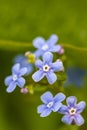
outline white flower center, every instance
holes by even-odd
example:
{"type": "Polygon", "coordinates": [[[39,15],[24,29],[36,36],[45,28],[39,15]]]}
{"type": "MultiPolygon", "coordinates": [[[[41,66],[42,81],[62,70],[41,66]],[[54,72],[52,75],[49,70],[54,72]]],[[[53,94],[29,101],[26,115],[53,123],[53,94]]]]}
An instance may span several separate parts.
{"type": "Polygon", "coordinates": [[[48,65],[44,65],[43,67],[43,71],[48,72],[50,68],[48,65]]]}
{"type": "Polygon", "coordinates": [[[42,50],[46,51],[48,49],[48,45],[46,44],[42,46],[42,50]]]}
{"type": "Polygon", "coordinates": [[[17,79],[17,75],[13,75],[13,80],[16,81],[17,79]]]}
{"type": "Polygon", "coordinates": [[[69,110],[69,114],[72,115],[76,114],[76,109],[75,108],[72,108],[69,110]]]}
{"type": "Polygon", "coordinates": [[[53,105],[53,100],[51,103],[50,101],[47,105],[48,108],[51,108],[53,105]]]}

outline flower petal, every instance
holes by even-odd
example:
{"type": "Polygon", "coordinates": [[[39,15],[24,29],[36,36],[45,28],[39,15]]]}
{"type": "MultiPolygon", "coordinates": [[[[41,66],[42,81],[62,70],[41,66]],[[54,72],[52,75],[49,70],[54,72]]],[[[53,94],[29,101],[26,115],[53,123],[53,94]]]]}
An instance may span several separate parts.
{"type": "Polygon", "coordinates": [[[46,52],[45,54],[44,52],[43,59],[44,63],[49,63],[47,64],[52,63],[53,57],[52,53],[48,52],[46,52]]]}
{"type": "Polygon", "coordinates": [[[35,82],[37,82],[41,80],[44,76],[44,75],[43,71],[39,70],[33,74],[32,77],[35,82]]]}
{"type": "Polygon", "coordinates": [[[37,60],[35,64],[37,68],[41,68],[43,64],[44,63],[40,60],[37,60]]]}
{"type": "Polygon", "coordinates": [[[83,117],[79,114],[75,115],[75,119],[74,117],[75,122],[78,126],[82,126],[80,125],[84,124],[84,120],[83,117]]]}
{"type": "Polygon", "coordinates": [[[38,113],[42,113],[46,108],[46,106],[44,105],[40,105],[39,107],[38,105],[37,111],[38,113]]]}
{"type": "Polygon", "coordinates": [[[19,73],[20,65],[21,64],[16,63],[18,64],[15,64],[12,68],[12,73],[14,74],[18,74],[19,73]]]}
{"type": "Polygon", "coordinates": [[[47,108],[48,109],[46,109],[42,112],[40,116],[42,117],[46,117],[46,116],[50,115],[51,111],[51,110],[47,108]]]}
{"type": "Polygon", "coordinates": [[[71,96],[67,98],[66,101],[68,106],[72,107],[76,105],[77,99],[75,96],[71,96]]]}
{"type": "Polygon", "coordinates": [[[21,77],[19,78],[17,83],[20,88],[24,87],[25,81],[25,79],[21,77]]]}
{"type": "Polygon", "coordinates": [[[44,38],[40,37],[38,37],[33,40],[33,44],[35,47],[40,49],[44,44],[45,42],[44,38]]]}
{"type": "Polygon", "coordinates": [[[73,120],[74,119],[69,116],[71,115],[65,115],[64,117],[63,115],[62,122],[63,122],[67,124],[71,124],[73,120]]]}
{"type": "Polygon", "coordinates": [[[45,92],[41,97],[41,100],[44,101],[42,102],[46,104],[53,100],[53,94],[52,96],[51,92],[47,91],[49,92],[45,92]]]}
{"type": "Polygon", "coordinates": [[[20,63],[21,65],[22,61],[24,62],[27,61],[26,57],[24,55],[20,54],[20,55],[15,56],[14,61],[14,63],[20,63]]]}
{"type": "Polygon", "coordinates": [[[59,102],[55,102],[57,103],[54,103],[53,108],[53,112],[57,112],[60,108],[62,105],[63,104],[59,102]]]}
{"type": "Polygon", "coordinates": [[[13,92],[16,87],[16,84],[13,80],[13,83],[12,81],[6,90],[9,94],[10,93],[13,92]]]}
{"type": "Polygon", "coordinates": [[[21,68],[19,72],[19,76],[22,76],[26,74],[27,73],[27,69],[28,68],[24,67],[22,68],[21,68]]]}
{"type": "Polygon", "coordinates": [[[64,69],[64,67],[62,61],[58,60],[56,62],[52,63],[52,64],[51,68],[56,72],[65,70],[64,69]]]}
{"type": "Polygon", "coordinates": [[[12,76],[9,76],[5,78],[5,85],[8,86],[12,81],[12,76]]]}
{"type": "Polygon", "coordinates": [[[68,107],[64,105],[62,105],[60,109],[58,111],[59,113],[64,114],[68,114],[68,107]]]}
{"type": "Polygon", "coordinates": [[[34,54],[36,58],[38,58],[43,55],[43,51],[41,50],[37,50],[37,52],[36,50],[34,54]]]}
{"type": "Polygon", "coordinates": [[[24,75],[29,75],[33,70],[33,65],[32,64],[28,64],[25,66],[27,69],[27,73],[24,75]]]}
{"type": "Polygon", "coordinates": [[[81,113],[84,109],[86,105],[87,104],[83,101],[79,102],[81,103],[78,103],[76,107],[77,107],[77,113],[81,113]]]}
{"type": "Polygon", "coordinates": [[[49,84],[53,84],[57,79],[57,76],[52,72],[48,72],[46,75],[47,79],[49,83],[49,84]]]}
{"type": "Polygon", "coordinates": [[[49,51],[52,52],[58,52],[61,48],[61,46],[59,45],[54,46],[50,47],[49,51]]]}
{"type": "Polygon", "coordinates": [[[64,100],[66,96],[62,93],[58,93],[54,98],[55,103],[56,102],[60,102],[64,100]]]}
{"type": "Polygon", "coordinates": [[[53,35],[52,34],[48,40],[47,39],[47,44],[53,46],[51,45],[55,45],[56,44],[58,40],[58,36],[54,34],[53,35]]]}

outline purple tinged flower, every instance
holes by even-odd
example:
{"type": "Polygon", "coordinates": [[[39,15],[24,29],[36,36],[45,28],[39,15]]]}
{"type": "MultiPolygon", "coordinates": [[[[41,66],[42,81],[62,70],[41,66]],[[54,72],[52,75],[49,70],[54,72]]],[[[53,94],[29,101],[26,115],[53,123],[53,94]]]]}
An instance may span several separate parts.
{"type": "Polygon", "coordinates": [[[21,55],[17,55],[14,59],[14,63],[19,63],[21,68],[26,67],[27,68],[27,72],[26,75],[30,74],[33,70],[33,65],[29,63],[26,57],[27,56],[21,55]]]}
{"type": "Polygon", "coordinates": [[[54,98],[53,95],[48,91],[49,92],[45,92],[41,97],[41,99],[44,104],[43,104],[39,106],[38,105],[37,111],[40,115],[41,117],[45,117],[49,115],[50,115],[51,112],[54,111],[52,112],[57,112],[62,105],[61,101],[62,102],[65,98],[65,95],[62,93],[58,93],[57,96],[56,94],[54,98]]]}
{"type": "Polygon", "coordinates": [[[36,58],[41,57],[39,56],[43,56],[44,53],[49,52],[60,52],[60,51],[62,47],[61,45],[54,45],[56,44],[58,40],[58,36],[54,34],[55,35],[51,35],[49,39],[47,41],[43,38],[42,37],[38,37],[33,40],[33,45],[38,49],[35,53],[36,58]]]}
{"type": "Polygon", "coordinates": [[[84,123],[84,119],[83,118],[80,114],[84,109],[86,105],[87,104],[83,101],[82,101],[77,104],[77,98],[73,96],[71,96],[66,99],[67,105],[68,106],[62,105],[61,107],[58,111],[59,113],[64,114],[66,115],[64,117],[63,115],[62,121],[67,124],[78,124],[76,125],[80,126],[84,123]]]}
{"type": "Polygon", "coordinates": [[[37,60],[36,63],[36,67],[40,69],[32,75],[33,80],[36,82],[40,81],[40,80],[46,76],[47,80],[48,80],[49,84],[53,84],[57,79],[57,77],[55,73],[53,72],[63,71],[64,69],[62,61],[58,60],[56,62],[52,63],[53,57],[52,53],[48,52],[46,52],[43,56],[43,63],[41,60],[37,60]]]}
{"type": "Polygon", "coordinates": [[[5,80],[5,85],[8,86],[7,90],[6,90],[8,93],[13,92],[17,85],[18,86],[21,88],[23,88],[23,87],[25,83],[25,80],[22,76],[26,74],[27,70],[27,68],[26,67],[20,68],[20,64],[15,64],[12,68],[12,75],[7,77],[5,80]]]}

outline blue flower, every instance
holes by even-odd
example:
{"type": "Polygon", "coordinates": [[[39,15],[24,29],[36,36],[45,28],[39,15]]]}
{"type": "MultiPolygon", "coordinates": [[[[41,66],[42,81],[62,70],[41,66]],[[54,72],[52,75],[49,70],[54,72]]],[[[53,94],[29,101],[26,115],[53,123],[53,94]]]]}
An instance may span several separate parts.
{"type": "Polygon", "coordinates": [[[67,101],[67,106],[63,105],[61,107],[58,112],[62,114],[66,114],[65,115],[62,119],[63,122],[67,124],[77,124],[79,126],[83,124],[84,123],[84,119],[83,118],[80,114],[82,112],[86,105],[84,101],[82,101],[77,104],[76,105],[77,101],[77,98],[73,96],[71,96],[67,98],[66,103],[67,101]]]}
{"type": "Polygon", "coordinates": [[[28,62],[27,58],[23,55],[17,55],[14,59],[14,63],[19,63],[21,68],[26,67],[27,68],[27,72],[26,75],[30,74],[33,70],[33,65],[28,62]]]}
{"type": "Polygon", "coordinates": [[[62,61],[58,60],[56,62],[52,63],[53,56],[50,52],[46,52],[43,56],[43,63],[41,60],[37,60],[36,63],[36,67],[40,69],[32,75],[33,80],[36,82],[40,81],[43,77],[44,78],[45,75],[47,79],[49,83],[49,84],[53,84],[57,79],[57,77],[54,72],[63,71],[64,69],[62,61]]]}
{"type": "Polygon", "coordinates": [[[78,87],[80,87],[84,85],[84,76],[86,75],[86,71],[76,67],[71,67],[67,69],[67,76],[68,78],[64,85],[65,86],[69,86],[70,84],[74,85],[78,87]]]}
{"type": "Polygon", "coordinates": [[[43,55],[44,53],[49,51],[50,52],[60,52],[61,48],[62,48],[61,45],[54,45],[56,44],[58,40],[58,36],[56,35],[51,35],[49,39],[47,41],[43,38],[42,37],[38,37],[33,40],[33,45],[38,49],[35,53],[36,58],[37,58],[43,55]]]}
{"type": "Polygon", "coordinates": [[[23,88],[23,87],[25,83],[25,80],[22,76],[26,74],[27,70],[27,68],[23,67],[25,68],[20,68],[20,64],[15,64],[12,68],[12,75],[7,77],[5,80],[5,85],[8,86],[7,90],[6,90],[8,93],[13,92],[17,85],[18,86],[21,88],[23,88]]]}
{"type": "Polygon", "coordinates": [[[45,117],[49,115],[52,111],[55,112],[57,112],[61,106],[63,104],[61,102],[65,99],[65,95],[62,93],[58,93],[54,98],[53,95],[49,92],[45,92],[41,97],[41,99],[44,104],[39,106],[38,106],[37,110],[38,114],[39,112],[41,117],[45,117]]]}

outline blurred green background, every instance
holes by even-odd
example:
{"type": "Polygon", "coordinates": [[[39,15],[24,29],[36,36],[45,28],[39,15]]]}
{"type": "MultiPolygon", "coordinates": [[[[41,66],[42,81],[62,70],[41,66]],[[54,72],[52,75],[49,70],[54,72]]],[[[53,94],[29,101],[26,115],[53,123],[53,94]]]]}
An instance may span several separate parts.
{"type": "MultiPolygon", "coordinates": [[[[15,41],[11,44],[15,44],[16,41],[19,42],[22,44],[26,42],[30,44],[34,38],[38,36],[42,36],[46,38],[46,39],[52,34],[57,34],[59,37],[59,42],[65,44],[74,45],[78,47],[81,47],[82,51],[70,49],[71,48],[66,48],[66,52],[67,56],[73,65],[75,65],[84,69],[86,69],[87,65],[87,59],[86,61],[87,51],[82,48],[86,49],[87,45],[87,0],[52,0],[0,0],[0,40],[1,40],[4,40],[4,42],[15,41]]],[[[17,49],[17,51],[12,48],[9,50],[5,49],[8,44],[2,49],[1,47],[0,52],[0,130],[55,130],[86,130],[87,128],[87,110],[83,111],[83,115],[85,119],[86,120],[84,125],[78,128],[79,127],[73,126],[68,126],[64,124],[60,121],[62,115],[58,115],[58,113],[52,113],[49,117],[45,118],[41,118],[37,113],[37,109],[36,111],[37,106],[41,103],[40,100],[40,95],[44,92],[36,93],[34,95],[26,94],[28,95],[23,95],[19,93],[19,88],[17,88],[14,92],[10,94],[6,93],[6,87],[3,82],[5,77],[10,74],[10,70],[12,65],[12,60],[15,55],[19,53],[19,54],[29,50],[30,48],[25,49],[25,48],[21,50],[21,48],[17,49]]],[[[67,96],[74,95],[78,97],[78,100],[83,100],[87,101],[87,93],[86,95],[87,89],[87,81],[84,86],[81,88],[72,87],[66,88],[66,94],[67,96]]],[[[2,43],[1,41],[0,41],[0,47],[2,43]]]]}

